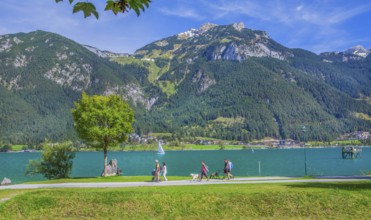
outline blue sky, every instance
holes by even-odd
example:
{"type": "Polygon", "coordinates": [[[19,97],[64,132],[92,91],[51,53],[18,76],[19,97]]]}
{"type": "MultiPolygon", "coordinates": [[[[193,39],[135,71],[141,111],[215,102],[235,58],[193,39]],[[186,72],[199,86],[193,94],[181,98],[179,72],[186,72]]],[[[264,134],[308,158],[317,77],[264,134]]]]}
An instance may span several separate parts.
{"type": "Polygon", "coordinates": [[[100,15],[99,21],[92,17],[84,19],[82,13],[72,14],[72,7],[67,0],[57,4],[52,0],[0,0],[0,35],[38,30],[50,31],[62,35],[82,44],[87,44],[101,49],[125,53],[132,53],[137,49],[149,43],[187,30],[191,28],[197,28],[204,23],[209,22],[221,25],[230,24],[237,22],[244,22],[246,28],[267,31],[270,37],[281,44],[290,48],[302,48],[318,53],[328,51],[343,51],[355,45],[362,45],[369,49],[371,48],[371,1],[364,0],[266,0],[153,0],[146,12],[139,17],[133,12],[117,16],[103,10],[106,0],[90,0],[96,5],[100,15]]]}

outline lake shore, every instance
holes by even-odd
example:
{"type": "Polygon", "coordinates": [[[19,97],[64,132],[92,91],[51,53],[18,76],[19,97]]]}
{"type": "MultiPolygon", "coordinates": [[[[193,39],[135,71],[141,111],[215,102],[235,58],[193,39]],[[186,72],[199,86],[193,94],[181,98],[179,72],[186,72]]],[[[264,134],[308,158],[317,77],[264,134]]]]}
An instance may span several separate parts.
{"type": "MultiPolygon", "coordinates": [[[[248,151],[274,149],[303,149],[302,146],[278,147],[262,146],[253,145],[255,146],[237,145],[230,145],[223,147],[225,148],[220,149],[220,146],[216,145],[197,145],[197,147],[188,147],[183,149],[175,147],[170,147],[164,144],[164,151],[196,151],[219,150],[244,150],[248,151]]],[[[109,149],[110,152],[157,152],[157,148],[153,147],[149,149],[148,147],[141,147],[133,146],[122,149],[118,147],[114,147],[109,149]]],[[[42,150],[18,150],[14,151],[0,152],[1,153],[25,153],[42,152],[42,150]]],[[[306,146],[305,149],[312,149],[333,148],[338,148],[343,146],[306,146]]],[[[82,148],[76,152],[98,152],[102,151],[94,148],[82,148]]],[[[371,146],[359,146],[365,148],[370,148],[371,146]]]]}

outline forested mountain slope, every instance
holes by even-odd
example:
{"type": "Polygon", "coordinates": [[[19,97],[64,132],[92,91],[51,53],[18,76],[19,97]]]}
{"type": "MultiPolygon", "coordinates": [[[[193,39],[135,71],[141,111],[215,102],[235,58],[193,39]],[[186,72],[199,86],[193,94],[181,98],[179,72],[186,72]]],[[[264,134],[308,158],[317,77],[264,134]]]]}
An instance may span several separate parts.
{"type": "MultiPolygon", "coordinates": [[[[248,140],[269,136],[279,138],[291,138],[298,139],[303,136],[302,127],[307,126],[305,138],[320,140],[334,139],[338,134],[356,130],[370,130],[370,122],[371,108],[362,98],[369,97],[371,93],[371,65],[369,57],[359,57],[348,62],[328,61],[324,55],[319,55],[300,49],[289,49],[272,40],[267,33],[244,28],[242,23],[220,26],[208,23],[198,29],[194,29],[155,42],[137,50],[135,54],[137,61],[129,61],[125,58],[113,59],[120,63],[149,67],[148,79],[151,84],[160,88],[168,96],[161,96],[151,110],[145,116],[138,119],[139,128],[145,133],[153,130],[179,132],[184,136],[206,136],[229,139],[248,140]]],[[[355,53],[347,56],[357,56],[355,53]]]]}
{"type": "Polygon", "coordinates": [[[0,36],[0,95],[1,99],[0,106],[0,138],[6,141],[16,143],[37,142],[46,139],[58,140],[76,138],[70,111],[74,101],[80,98],[82,90],[92,94],[108,94],[113,93],[122,94],[124,98],[131,100],[136,99],[132,103],[146,103],[145,99],[141,94],[141,87],[129,69],[99,57],[82,46],[66,38],[55,34],[42,31],[37,31],[26,34],[22,33],[0,36]],[[136,95],[131,97],[127,95],[134,91],[136,95]]]}
{"type": "Polygon", "coordinates": [[[169,132],[184,136],[204,136],[247,141],[268,136],[278,138],[303,138],[302,126],[306,126],[305,139],[326,140],[332,139],[342,133],[358,130],[371,130],[371,107],[365,100],[371,96],[371,58],[368,53],[356,50],[345,53],[326,53],[319,55],[300,49],[289,49],[272,40],[267,33],[244,28],[242,23],[230,25],[222,25],[206,24],[198,29],[192,29],[186,32],[157,41],[138,49],[134,55],[117,56],[105,51],[106,58],[98,57],[103,53],[95,48],[87,48],[58,35],[41,31],[0,36],[0,139],[14,143],[37,142],[46,138],[56,140],[76,138],[70,111],[74,101],[80,97],[82,91],[92,94],[118,94],[130,102],[136,113],[135,130],[141,134],[152,132],[169,132]]]}

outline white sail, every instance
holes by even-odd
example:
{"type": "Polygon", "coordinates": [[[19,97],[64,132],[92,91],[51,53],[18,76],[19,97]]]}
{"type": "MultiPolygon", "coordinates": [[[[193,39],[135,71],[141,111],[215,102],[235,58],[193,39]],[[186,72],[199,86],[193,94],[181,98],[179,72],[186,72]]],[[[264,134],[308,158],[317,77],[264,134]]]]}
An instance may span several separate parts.
{"type": "Polygon", "coordinates": [[[160,142],[158,142],[158,154],[165,154],[165,151],[164,151],[160,142]]]}

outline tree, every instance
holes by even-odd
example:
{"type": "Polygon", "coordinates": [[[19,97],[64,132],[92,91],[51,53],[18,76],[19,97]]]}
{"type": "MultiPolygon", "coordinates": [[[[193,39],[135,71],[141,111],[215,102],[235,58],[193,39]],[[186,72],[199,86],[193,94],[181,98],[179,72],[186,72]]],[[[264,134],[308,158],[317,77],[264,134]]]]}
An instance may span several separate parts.
{"type": "Polygon", "coordinates": [[[133,131],[132,124],[134,121],[134,113],[127,102],[123,101],[121,97],[116,95],[104,96],[97,96],[99,95],[89,96],[84,93],[82,93],[82,97],[79,101],[75,102],[75,109],[72,109],[72,113],[74,120],[74,125],[78,135],[81,139],[86,140],[88,145],[103,149],[104,155],[104,171],[103,176],[106,176],[107,154],[108,148],[123,142],[127,140],[127,135],[133,131]]]}
{"type": "MultiPolygon", "coordinates": [[[[140,15],[141,11],[145,12],[145,8],[148,8],[151,1],[152,0],[107,0],[105,10],[107,11],[111,11],[116,15],[119,13],[125,13],[129,11],[130,10],[134,10],[138,16],[140,15]]],[[[73,5],[73,13],[76,13],[81,11],[85,14],[84,15],[85,18],[90,16],[93,14],[98,20],[99,16],[99,13],[98,13],[94,4],[90,2],[86,1],[79,1],[73,5]]],[[[56,3],[62,2],[64,0],[55,0],[56,3]]],[[[75,1],[73,0],[68,0],[71,5],[75,1]]]]}
{"type": "Polygon", "coordinates": [[[6,145],[0,146],[0,152],[7,152],[12,150],[12,146],[7,144],[6,145]]]}
{"type": "Polygon", "coordinates": [[[41,160],[30,160],[28,165],[26,167],[26,175],[42,174],[45,178],[51,179],[68,178],[71,172],[73,163],[73,159],[75,156],[75,149],[72,144],[72,142],[67,142],[59,144],[52,145],[45,143],[43,145],[43,149],[42,156],[41,160]]]}

